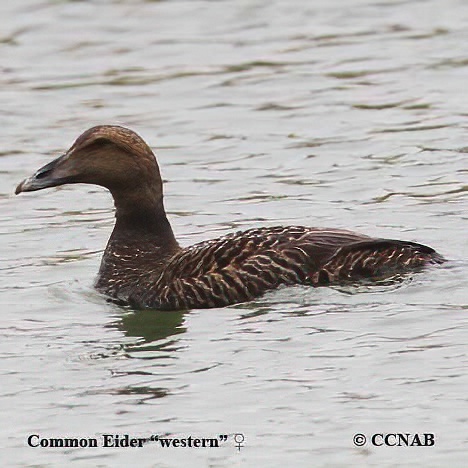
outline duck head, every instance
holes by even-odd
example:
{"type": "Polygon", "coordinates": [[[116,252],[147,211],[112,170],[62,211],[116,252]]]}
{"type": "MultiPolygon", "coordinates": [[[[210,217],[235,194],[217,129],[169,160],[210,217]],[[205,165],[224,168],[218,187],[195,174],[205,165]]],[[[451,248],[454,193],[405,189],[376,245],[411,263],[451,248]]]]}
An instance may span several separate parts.
{"type": "Polygon", "coordinates": [[[138,187],[162,192],[162,186],[159,168],[152,150],[135,132],[120,126],[103,125],[90,128],[81,135],[77,139],[67,152],[39,169],[30,177],[22,181],[17,187],[15,193],[35,191],[66,184],[79,183],[84,183],[100,185],[108,189],[114,194],[138,187]]]}

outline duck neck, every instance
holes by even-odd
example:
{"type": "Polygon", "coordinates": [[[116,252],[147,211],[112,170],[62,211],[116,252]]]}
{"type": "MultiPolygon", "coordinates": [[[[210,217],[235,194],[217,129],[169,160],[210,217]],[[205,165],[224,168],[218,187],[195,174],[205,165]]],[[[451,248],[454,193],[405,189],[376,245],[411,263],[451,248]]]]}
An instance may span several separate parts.
{"type": "Polygon", "coordinates": [[[178,244],[166,215],[164,207],[162,194],[158,197],[153,191],[140,189],[138,192],[134,191],[120,191],[113,194],[116,210],[116,223],[111,238],[112,240],[123,241],[128,245],[133,244],[149,243],[155,246],[163,248],[169,251],[178,247],[178,244]]]}

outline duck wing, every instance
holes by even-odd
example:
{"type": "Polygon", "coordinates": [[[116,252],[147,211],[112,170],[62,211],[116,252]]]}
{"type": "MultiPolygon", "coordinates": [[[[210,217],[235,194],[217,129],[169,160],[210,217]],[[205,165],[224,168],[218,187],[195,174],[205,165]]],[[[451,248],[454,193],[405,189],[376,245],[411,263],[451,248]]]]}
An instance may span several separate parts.
{"type": "Polygon", "coordinates": [[[129,302],[136,307],[151,307],[166,309],[220,307],[230,304],[248,301],[280,285],[311,284],[311,275],[342,246],[371,238],[350,231],[293,226],[254,229],[235,233],[216,239],[200,243],[179,251],[171,258],[158,278],[154,278],[143,287],[129,296],[129,302]]]}
{"type": "Polygon", "coordinates": [[[369,278],[387,277],[425,264],[433,260],[437,262],[438,254],[431,248],[415,243],[383,239],[374,239],[364,235],[344,230],[297,227],[276,227],[248,230],[194,245],[178,252],[170,259],[162,274],[153,282],[129,297],[129,302],[136,307],[165,309],[202,308],[222,307],[231,304],[249,301],[281,285],[305,284],[317,286],[369,278]]]}
{"type": "Polygon", "coordinates": [[[446,260],[433,249],[424,245],[412,242],[387,239],[371,239],[355,242],[341,247],[311,276],[313,284],[328,284],[336,282],[357,281],[364,279],[378,280],[388,278],[392,276],[414,270],[429,264],[440,264],[446,260]]]}

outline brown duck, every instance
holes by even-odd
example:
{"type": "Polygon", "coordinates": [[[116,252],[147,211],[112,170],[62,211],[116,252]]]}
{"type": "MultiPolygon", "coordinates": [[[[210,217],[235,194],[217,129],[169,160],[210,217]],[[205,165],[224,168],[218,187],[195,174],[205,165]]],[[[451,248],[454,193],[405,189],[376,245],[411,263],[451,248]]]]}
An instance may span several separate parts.
{"type": "Polygon", "coordinates": [[[106,125],[91,128],[82,134],[65,154],[46,165],[18,185],[16,194],[65,184],[80,183],[96,184],[109,189],[114,199],[116,211],[116,223],[104,253],[95,286],[100,291],[121,302],[138,308],[175,309],[219,307],[251,300],[281,285],[300,284],[318,286],[388,278],[431,264],[442,263],[445,259],[429,247],[414,242],[375,238],[345,230],[304,227],[300,226],[260,228],[239,232],[184,248],[178,245],[164,210],[162,181],[155,156],[150,148],[135,132],[123,127],[106,125]]]}

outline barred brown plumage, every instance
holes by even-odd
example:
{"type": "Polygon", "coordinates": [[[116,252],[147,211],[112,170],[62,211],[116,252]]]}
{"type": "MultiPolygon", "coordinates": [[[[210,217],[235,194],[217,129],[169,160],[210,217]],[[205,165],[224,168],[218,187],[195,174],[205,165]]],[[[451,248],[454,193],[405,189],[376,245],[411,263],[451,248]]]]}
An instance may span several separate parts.
{"type": "Polygon", "coordinates": [[[218,307],[251,300],[281,285],[300,284],[314,286],[390,278],[395,275],[414,270],[429,264],[442,263],[445,259],[429,247],[412,242],[374,238],[346,230],[298,226],[257,228],[234,233],[185,248],[179,247],[165,213],[163,202],[162,181],[156,159],[152,151],[138,135],[130,130],[119,126],[98,126],[88,130],[80,136],[66,154],[48,164],[17,186],[16,193],[38,190],[68,183],[91,183],[101,185],[109,189],[114,199],[116,210],[116,224],[103,256],[96,284],[96,288],[114,299],[137,308],[176,309],[218,307]]]}

